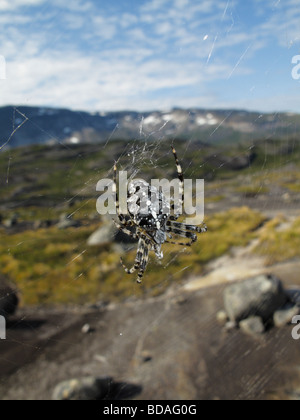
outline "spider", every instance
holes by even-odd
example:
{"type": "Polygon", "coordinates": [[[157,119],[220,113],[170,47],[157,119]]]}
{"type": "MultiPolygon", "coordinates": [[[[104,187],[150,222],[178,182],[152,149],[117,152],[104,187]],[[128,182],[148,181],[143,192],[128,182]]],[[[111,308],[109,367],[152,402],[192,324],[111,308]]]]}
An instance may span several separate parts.
{"type": "MultiPolygon", "coordinates": [[[[127,274],[133,274],[138,271],[137,283],[141,284],[149,259],[149,251],[154,251],[159,260],[163,258],[163,254],[161,250],[162,244],[167,243],[175,245],[190,246],[197,241],[197,233],[203,233],[207,232],[207,228],[204,224],[202,227],[194,225],[190,225],[176,222],[181,215],[171,215],[171,207],[162,192],[144,181],[139,181],[138,188],[131,184],[129,187],[127,195],[127,202],[129,217],[120,213],[119,195],[117,189],[117,164],[114,165],[113,190],[115,198],[116,213],[120,223],[114,222],[117,228],[132,238],[138,240],[138,247],[134,265],[130,269],[125,266],[121,257],[121,264],[127,274]],[[144,192],[147,191],[148,199],[148,209],[147,214],[136,213],[135,209],[137,204],[134,195],[141,187],[144,192]],[[190,241],[186,243],[169,241],[172,239],[172,234],[189,239],[190,241]],[[154,209],[150,201],[150,197],[156,199],[156,208],[154,209]],[[135,227],[135,233],[128,229],[131,227],[135,227]]],[[[182,169],[177,156],[176,150],[172,146],[172,150],[175,160],[179,182],[179,206],[182,207],[184,200],[184,178],[182,169]]]]}

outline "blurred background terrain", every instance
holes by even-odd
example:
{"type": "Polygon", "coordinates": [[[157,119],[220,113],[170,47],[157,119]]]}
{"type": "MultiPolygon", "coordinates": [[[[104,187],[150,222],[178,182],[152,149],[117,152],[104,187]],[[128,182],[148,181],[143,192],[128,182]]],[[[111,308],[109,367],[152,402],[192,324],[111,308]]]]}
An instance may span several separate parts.
{"type": "MultiPolygon", "coordinates": [[[[169,138],[158,131],[134,141],[114,139],[108,141],[70,143],[67,136],[55,145],[40,144],[10,149],[0,155],[3,185],[0,208],[1,216],[0,256],[3,279],[10,284],[20,300],[20,308],[9,320],[7,341],[0,344],[1,391],[3,398],[50,398],[57,383],[75,377],[89,376],[95,373],[115,377],[120,385],[113,397],[166,398],[288,398],[296,386],[293,363],[298,363],[298,345],[291,339],[290,328],[267,332],[258,342],[239,331],[227,334],[218,324],[216,315],[222,308],[222,296],[225,285],[264,273],[277,274],[287,287],[299,286],[300,196],[300,141],[284,127],[291,125],[290,117],[297,123],[297,117],[282,115],[280,119],[281,128],[274,131],[272,125],[264,127],[263,137],[252,140],[231,140],[230,135],[223,144],[202,141],[208,137],[190,133],[190,140],[169,138]],[[103,178],[112,178],[113,163],[117,159],[120,168],[149,180],[153,178],[175,178],[176,170],[169,145],[174,143],[187,178],[205,179],[205,221],[210,230],[190,249],[165,244],[165,258],[159,263],[152,254],[142,286],[135,284],[135,277],[126,275],[119,262],[121,255],[129,264],[134,261],[137,245],[116,231],[111,220],[98,214],[96,210],[96,183],[103,178]],[[279,348],[270,359],[270,353],[275,345],[279,348]],[[287,389],[282,390],[281,381],[286,381],[287,389]],[[30,387],[23,386],[30,377],[30,387]]],[[[246,120],[240,119],[242,137],[245,125],[258,116],[245,114],[246,120]]],[[[266,120],[271,117],[264,115],[259,119],[266,120]]],[[[239,122],[234,128],[239,134],[239,122]]]]}

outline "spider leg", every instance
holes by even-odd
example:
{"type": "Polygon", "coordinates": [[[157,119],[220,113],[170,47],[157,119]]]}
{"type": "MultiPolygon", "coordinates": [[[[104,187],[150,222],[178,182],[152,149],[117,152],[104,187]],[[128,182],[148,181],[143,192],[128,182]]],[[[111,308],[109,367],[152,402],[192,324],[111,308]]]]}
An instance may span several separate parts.
{"type": "Polygon", "coordinates": [[[167,243],[175,245],[186,246],[190,246],[197,241],[197,235],[194,233],[190,232],[180,229],[167,226],[166,230],[168,231],[166,232],[171,232],[179,236],[190,239],[190,241],[186,243],[171,241],[165,241],[165,243],[167,243]]]}
{"type": "MultiPolygon", "coordinates": [[[[182,208],[184,201],[184,178],[183,171],[178,158],[177,153],[174,147],[172,145],[172,150],[175,160],[179,182],[179,194],[180,196],[179,203],[178,207],[182,209],[182,208]]],[[[179,216],[174,216],[174,220],[177,220],[179,216]]],[[[173,207],[175,207],[174,204],[173,207]]]]}
{"type": "Polygon", "coordinates": [[[185,246],[191,246],[191,245],[198,240],[196,233],[203,233],[207,232],[207,228],[204,224],[203,227],[193,225],[189,225],[181,223],[177,223],[171,220],[169,220],[166,227],[166,231],[169,232],[173,233],[179,236],[191,239],[191,241],[187,243],[184,243],[167,241],[165,242],[171,244],[185,246]]]}
{"type": "Polygon", "coordinates": [[[165,241],[165,243],[173,245],[175,245],[187,247],[191,247],[194,242],[188,242],[186,243],[182,242],[168,241],[169,240],[165,241]]]}
{"type": "Polygon", "coordinates": [[[122,225],[125,220],[125,219],[124,215],[120,214],[120,209],[119,196],[117,188],[117,165],[115,162],[114,168],[113,181],[113,185],[112,190],[115,195],[116,214],[122,225]]]}
{"type": "Polygon", "coordinates": [[[138,246],[137,253],[134,266],[132,268],[128,269],[124,263],[122,258],[120,259],[121,263],[127,274],[132,274],[140,268],[144,252],[145,243],[143,239],[140,239],[138,246]]]}
{"type": "Polygon", "coordinates": [[[120,224],[113,220],[114,223],[117,228],[121,231],[122,231],[129,236],[134,239],[138,239],[139,237],[139,235],[134,233],[127,229],[125,227],[129,225],[121,221],[120,224]]]}
{"type": "Polygon", "coordinates": [[[144,241],[143,242],[143,247],[144,245],[143,251],[142,258],[138,275],[137,283],[140,284],[142,283],[142,279],[145,271],[147,267],[149,259],[149,243],[144,241]]]}
{"type": "Polygon", "coordinates": [[[174,229],[176,230],[177,229],[182,231],[202,233],[206,233],[207,231],[208,230],[206,225],[204,223],[202,227],[194,225],[190,225],[182,223],[176,223],[175,221],[171,220],[170,219],[167,223],[167,227],[171,228],[175,234],[174,229]]]}
{"type": "MultiPolygon", "coordinates": [[[[177,221],[180,216],[178,215],[171,215],[170,217],[169,215],[169,220],[172,221],[177,221]]],[[[172,210],[176,209],[175,208],[174,203],[172,206],[172,210]]]]}

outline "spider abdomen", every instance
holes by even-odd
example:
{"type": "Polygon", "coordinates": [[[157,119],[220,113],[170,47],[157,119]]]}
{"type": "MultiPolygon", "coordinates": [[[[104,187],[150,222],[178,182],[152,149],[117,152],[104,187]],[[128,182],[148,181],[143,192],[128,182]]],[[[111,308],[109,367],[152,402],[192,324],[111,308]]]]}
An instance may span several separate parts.
{"type": "Polygon", "coordinates": [[[129,189],[129,196],[127,201],[129,214],[134,223],[152,237],[156,244],[160,244],[164,243],[166,239],[166,224],[170,214],[170,204],[166,199],[163,193],[143,180],[136,180],[131,183],[129,189]]]}

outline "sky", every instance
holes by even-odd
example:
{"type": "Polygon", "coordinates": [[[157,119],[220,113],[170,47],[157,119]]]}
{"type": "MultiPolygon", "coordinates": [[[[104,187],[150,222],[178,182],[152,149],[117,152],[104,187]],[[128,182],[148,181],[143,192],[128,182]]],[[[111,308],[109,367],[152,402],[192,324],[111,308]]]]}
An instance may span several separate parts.
{"type": "Polygon", "coordinates": [[[129,110],[141,111],[166,110],[174,108],[243,109],[267,112],[285,111],[300,112],[300,67],[296,68],[300,55],[300,0],[81,0],[0,0],[0,106],[9,105],[46,106],[98,112],[129,110]]]}

